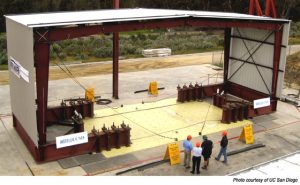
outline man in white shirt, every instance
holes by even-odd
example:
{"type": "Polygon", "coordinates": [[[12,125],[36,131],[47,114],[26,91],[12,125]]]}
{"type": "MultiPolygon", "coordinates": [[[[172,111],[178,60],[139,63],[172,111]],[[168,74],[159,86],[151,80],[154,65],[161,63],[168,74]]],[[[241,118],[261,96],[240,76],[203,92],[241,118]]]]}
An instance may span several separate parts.
{"type": "Polygon", "coordinates": [[[201,161],[202,149],[200,146],[202,145],[200,144],[202,143],[198,142],[196,143],[196,147],[193,148],[192,153],[193,157],[192,158],[193,167],[191,173],[194,174],[195,172],[195,167],[196,169],[196,173],[199,174],[200,174],[200,169],[199,169],[201,161]]]}

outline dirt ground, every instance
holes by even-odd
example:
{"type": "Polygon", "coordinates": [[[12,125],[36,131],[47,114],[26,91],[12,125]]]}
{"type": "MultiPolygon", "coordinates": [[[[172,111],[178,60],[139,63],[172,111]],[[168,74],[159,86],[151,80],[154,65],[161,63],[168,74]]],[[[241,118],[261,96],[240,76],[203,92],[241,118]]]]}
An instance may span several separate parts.
{"type": "MultiPolygon", "coordinates": [[[[134,59],[120,60],[119,69],[119,73],[125,72],[129,72],[149,70],[153,69],[168,68],[195,65],[212,63],[212,59],[219,60],[222,53],[220,52],[209,52],[207,53],[202,53],[183,55],[177,55],[165,57],[142,58],[134,59]]],[[[75,77],[90,76],[98,75],[103,74],[108,74],[112,73],[112,64],[111,60],[106,62],[99,62],[83,64],[76,64],[68,65],[69,69],[75,77]]],[[[51,66],[50,69],[49,76],[50,80],[54,80],[68,78],[68,75],[57,66],[51,66]]],[[[0,85],[4,85],[8,84],[9,78],[8,71],[0,71],[0,85]]],[[[66,71],[63,64],[61,67],[66,71]]]]}

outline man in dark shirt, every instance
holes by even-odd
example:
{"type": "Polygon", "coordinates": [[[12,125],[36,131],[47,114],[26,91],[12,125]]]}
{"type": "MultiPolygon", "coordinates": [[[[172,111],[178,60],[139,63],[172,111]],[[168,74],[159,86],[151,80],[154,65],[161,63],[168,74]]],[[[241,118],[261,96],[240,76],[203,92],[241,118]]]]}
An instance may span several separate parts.
{"type": "Polygon", "coordinates": [[[202,151],[202,155],[204,159],[204,167],[203,165],[202,169],[207,169],[207,168],[209,164],[209,159],[211,155],[213,146],[213,144],[211,140],[208,140],[208,137],[205,135],[203,135],[203,140],[204,140],[201,146],[203,150],[202,151]]]}
{"type": "Polygon", "coordinates": [[[221,147],[218,155],[215,159],[218,161],[219,161],[222,154],[224,155],[224,161],[221,161],[226,164],[227,164],[227,148],[228,142],[227,135],[227,131],[225,131],[222,133],[222,137],[223,136],[221,141],[220,144],[221,147]]]}

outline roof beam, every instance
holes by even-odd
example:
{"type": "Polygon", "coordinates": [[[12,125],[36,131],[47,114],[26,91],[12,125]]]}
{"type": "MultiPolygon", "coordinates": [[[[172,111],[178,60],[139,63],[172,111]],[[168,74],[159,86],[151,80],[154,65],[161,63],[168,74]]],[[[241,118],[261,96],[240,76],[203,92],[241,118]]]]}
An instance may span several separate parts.
{"type": "MultiPolygon", "coordinates": [[[[281,25],[280,23],[260,22],[238,21],[226,20],[222,21],[213,19],[209,20],[194,19],[188,18],[178,18],[158,20],[126,22],[109,23],[101,25],[89,25],[91,26],[80,25],[76,27],[54,28],[46,28],[34,30],[37,32],[48,31],[44,37],[47,38],[47,41],[50,42],[75,38],[88,36],[102,33],[125,32],[130,31],[148,29],[153,29],[170,28],[188,26],[202,27],[223,28],[237,27],[246,28],[252,28],[270,30],[278,30],[281,25]]],[[[37,33],[35,36],[35,41],[39,41],[40,37],[37,33]]]]}

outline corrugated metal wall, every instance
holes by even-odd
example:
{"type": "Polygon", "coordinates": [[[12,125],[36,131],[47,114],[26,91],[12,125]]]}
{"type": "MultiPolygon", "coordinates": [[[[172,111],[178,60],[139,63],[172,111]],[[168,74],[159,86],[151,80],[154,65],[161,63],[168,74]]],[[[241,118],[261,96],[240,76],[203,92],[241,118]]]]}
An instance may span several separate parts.
{"type": "MultiPolygon", "coordinates": [[[[274,32],[269,30],[263,30],[243,28],[233,28],[232,30],[231,47],[230,56],[235,58],[250,62],[250,64],[239,61],[230,58],[228,73],[229,74],[228,79],[232,82],[258,91],[267,94],[271,94],[272,82],[272,69],[267,68],[255,65],[256,64],[273,68],[274,45],[265,43],[261,43],[252,40],[257,40],[270,43],[274,43],[274,32]],[[237,37],[247,38],[248,39],[235,38],[237,37]],[[240,66],[240,68],[237,72],[237,70],[240,66]]],[[[277,92],[276,96],[280,97],[282,88],[284,72],[279,72],[279,76],[277,86],[277,92]]],[[[282,47],[280,63],[280,70],[284,71],[285,67],[286,52],[286,48],[282,47]]],[[[288,46],[287,45],[289,28],[289,24],[286,24],[284,28],[283,38],[282,45],[288,46]]]]}
{"type": "Polygon", "coordinates": [[[21,64],[22,67],[29,71],[29,82],[28,82],[21,78],[18,78],[13,72],[9,71],[10,89],[11,103],[12,111],[17,118],[21,123],[23,127],[34,143],[38,146],[38,141],[37,122],[36,117],[35,94],[35,80],[34,57],[33,32],[31,28],[28,28],[10,20],[6,19],[7,38],[8,54],[8,58],[12,57],[21,64]]]}

